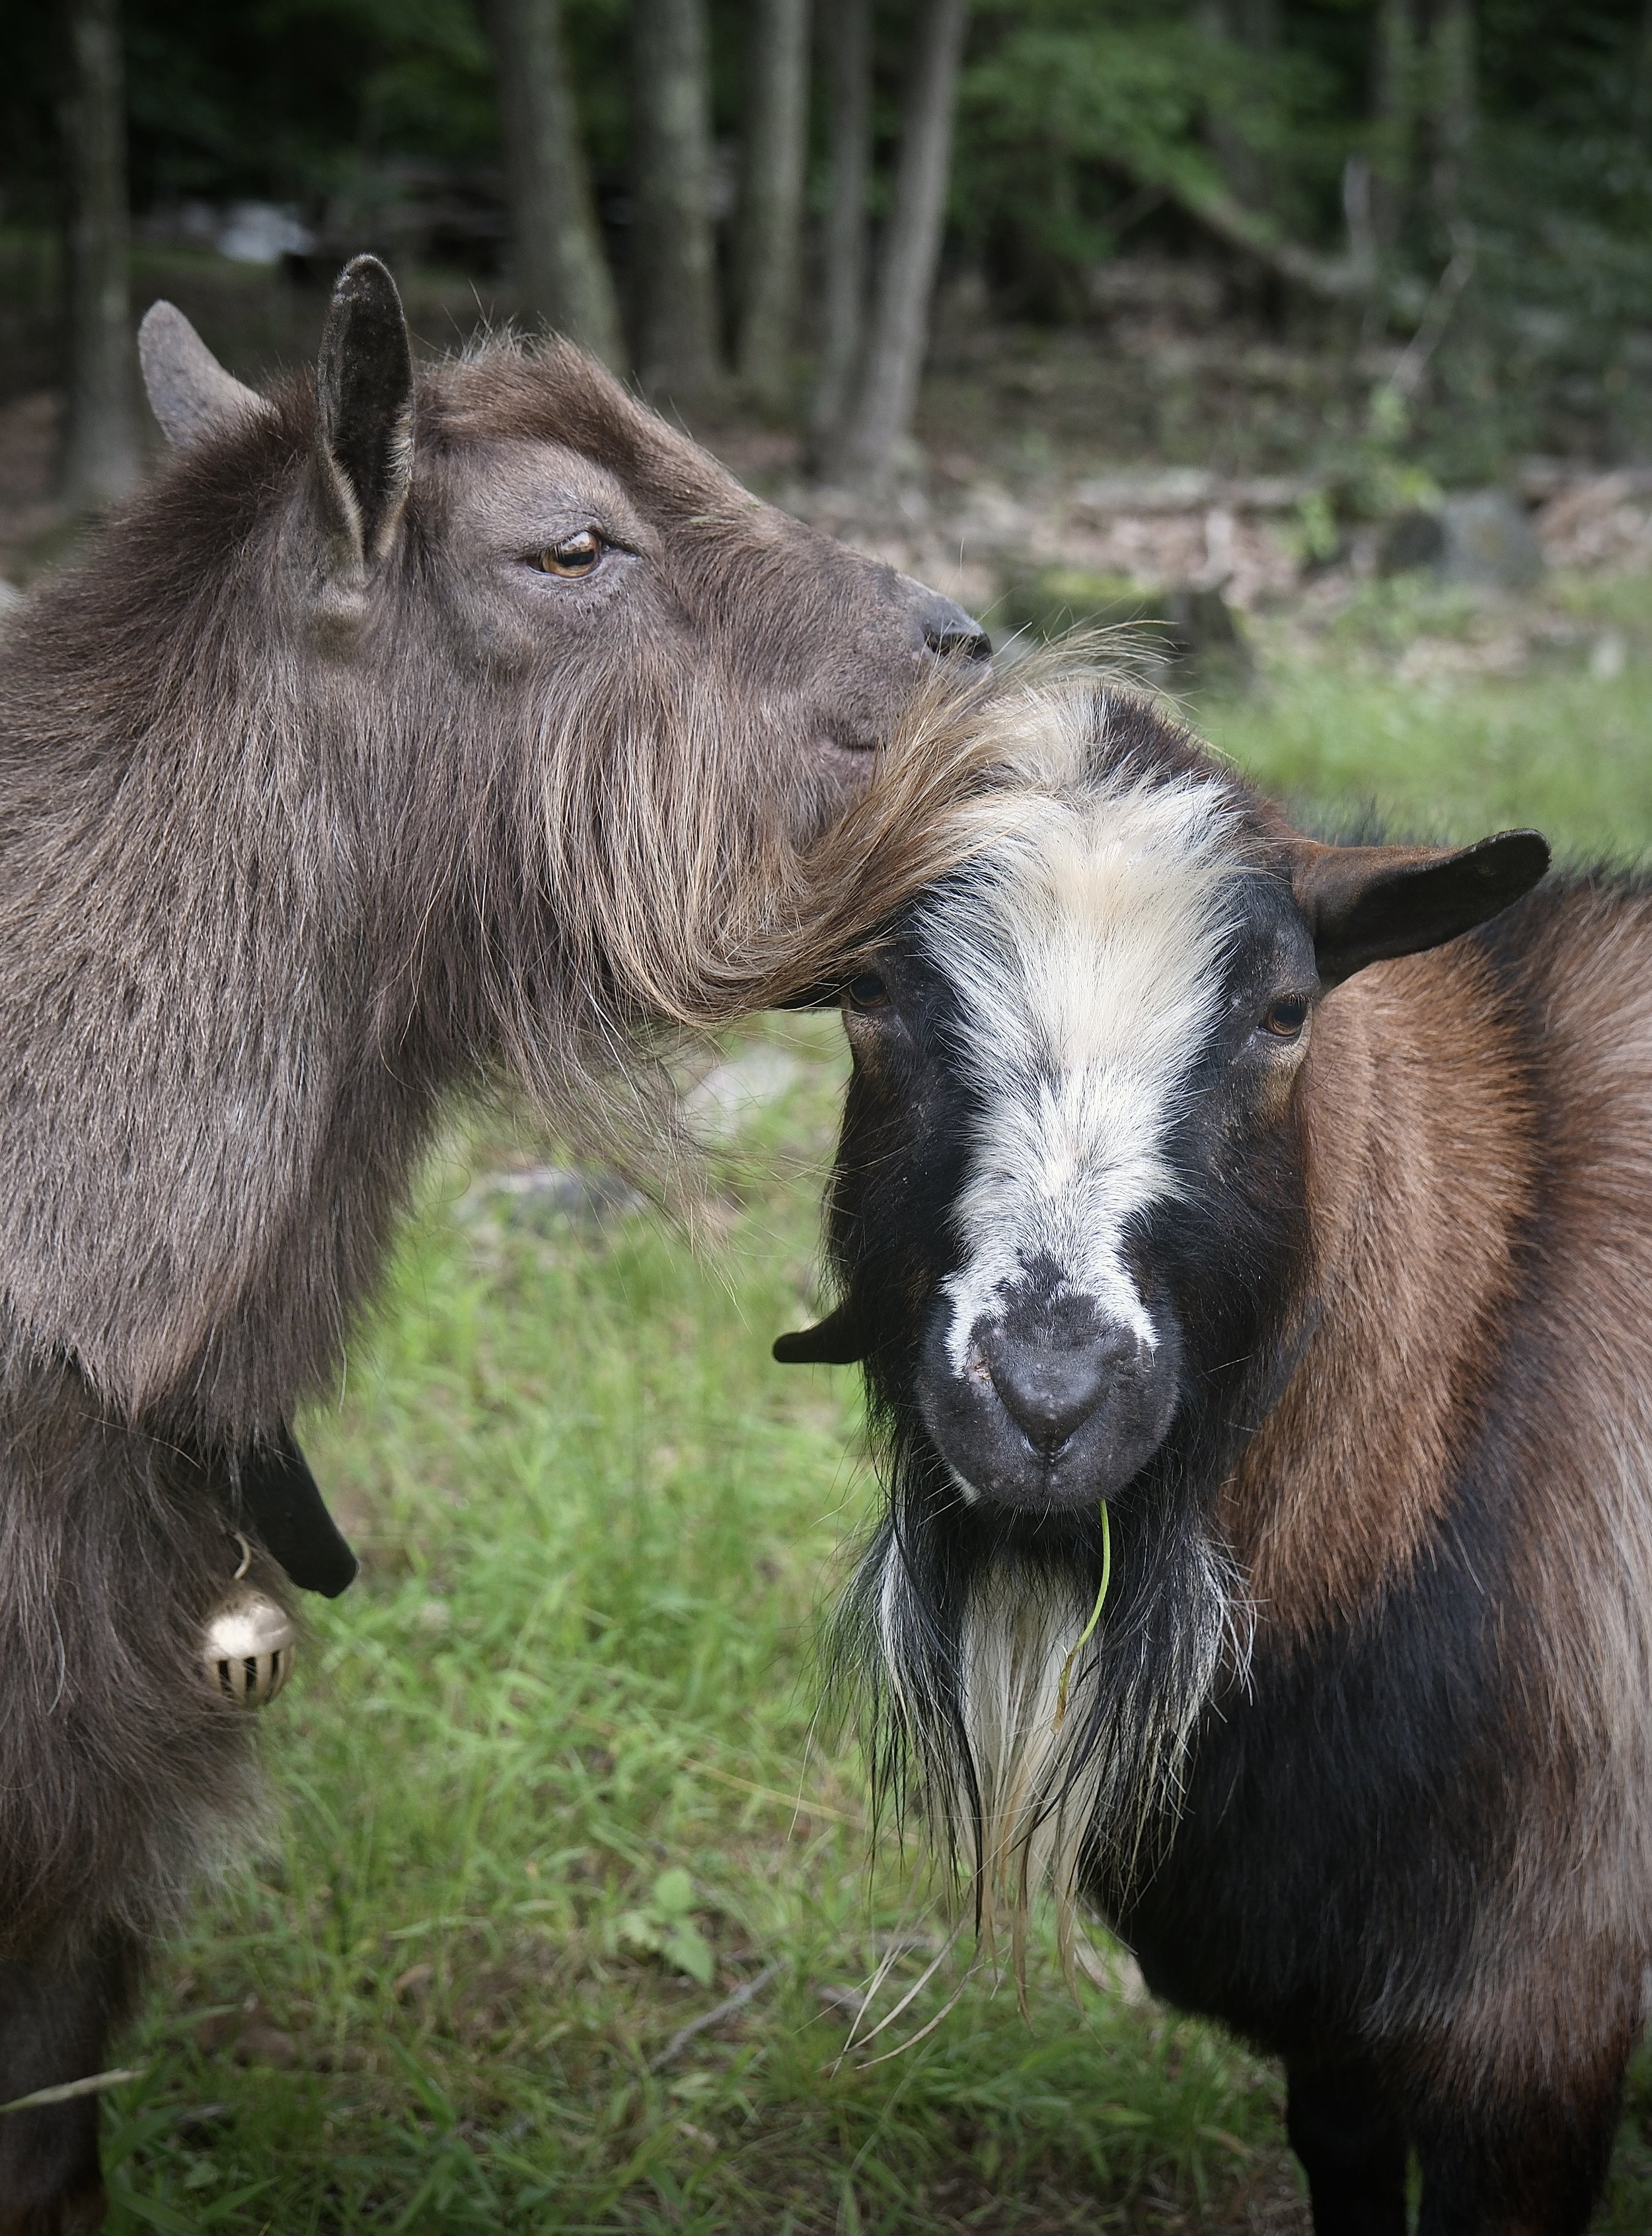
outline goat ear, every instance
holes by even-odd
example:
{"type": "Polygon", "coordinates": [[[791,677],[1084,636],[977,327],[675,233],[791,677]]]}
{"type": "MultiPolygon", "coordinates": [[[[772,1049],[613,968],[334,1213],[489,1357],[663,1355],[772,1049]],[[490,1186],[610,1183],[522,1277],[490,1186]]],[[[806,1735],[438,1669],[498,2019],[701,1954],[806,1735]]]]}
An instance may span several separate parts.
{"type": "Polygon", "coordinates": [[[187,318],[170,303],[161,299],[151,306],[139,326],[138,346],[144,385],[155,418],[169,441],[181,447],[201,438],[242,416],[267,416],[270,407],[263,398],[228,373],[202,341],[187,318]]]}
{"type": "Polygon", "coordinates": [[[856,1364],[865,1358],[867,1347],[850,1317],[847,1305],[841,1305],[812,1328],[781,1335],[773,1343],[772,1356],[781,1364],[818,1363],[837,1365],[856,1364]]]}
{"type": "Polygon", "coordinates": [[[343,572],[357,575],[382,559],[390,548],[411,483],[413,446],[413,376],[407,326],[398,293],[387,267],[373,256],[361,255],[346,266],[335,286],[326,323],[318,367],[319,457],[323,498],[332,529],[342,546],[343,572]]]}
{"type": "Polygon", "coordinates": [[[1320,978],[1329,988],[1377,961],[1425,950],[1446,943],[1501,912],[1537,883],[1550,866],[1550,846],[1535,830],[1505,832],[1457,851],[1396,846],[1335,846],[1299,840],[1293,890],[1313,937],[1320,978]]]}

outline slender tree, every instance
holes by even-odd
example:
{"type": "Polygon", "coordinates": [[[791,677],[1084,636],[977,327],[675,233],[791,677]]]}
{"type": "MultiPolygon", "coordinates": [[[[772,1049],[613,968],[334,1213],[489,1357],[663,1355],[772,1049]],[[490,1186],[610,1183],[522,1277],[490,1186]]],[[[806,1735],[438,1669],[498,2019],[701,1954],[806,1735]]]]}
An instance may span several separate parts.
{"type": "Polygon", "coordinates": [[[526,310],[596,353],[617,371],[625,366],[624,344],[613,280],[604,252],[563,36],[560,0],[487,0],[485,16],[497,71],[517,280],[526,310]]]}
{"type": "Polygon", "coordinates": [[[119,0],[68,0],[64,18],[69,46],[69,76],[62,116],[70,207],[67,245],[69,379],[62,482],[64,495],[76,505],[99,507],[122,496],[135,481],[139,469],[135,383],[135,355],[131,326],[124,89],[119,0]]]}
{"type": "Polygon", "coordinates": [[[1638,134],[1643,134],[1652,118],[1652,0],[1643,0],[1641,20],[1635,39],[1631,58],[1630,109],[1631,122],[1638,134]]]}
{"type": "Polygon", "coordinates": [[[873,490],[888,483],[899,443],[910,434],[928,336],[931,299],[941,242],[951,163],[952,126],[969,0],[918,0],[912,68],[904,105],[901,142],[892,205],[879,256],[876,295],[866,350],[839,437],[833,445],[827,472],[850,484],[873,490]]]}
{"type": "Polygon", "coordinates": [[[737,330],[735,367],[745,387],[755,399],[772,407],[785,399],[794,326],[807,134],[809,0],[749,0],[748,62],[736,241],[737,330]]]}
{"type": "Polygon", "coordinates": [[[820,371],[812,412],[813,443],[817,464],[825,464],[838,439],[862,348],[865,299],[867,201],[872,161],[872,71],[870,0],[838,0],[820,10],[819,21],[828,91],[832,194],[826,231],[820,371]]]}
{"type": "Polygon", "coordinates": [[[1432,0],[1426,62],[1427,109],[1430,144],[1430,187],[1437,223],[1448,240],[1457,245],[1466,220],[1465,190],[1478,112],[1476,22],[1473,0],[1432,0]]]}
{"type": "MultiPolygon", "coordinates": [[[[1276,0],[1200,0],[1194,20],[1203,36],[1216,45],[1234,49],[1264,64],[1273,60],[1279,42],[1276,0]]],[[[1266,210],[1273,196],[1268,163],[1234,119],[1225,102],[1219,98],[1213,103],[1207,124],[1208,136],[1229,191],[1241,203],[1255,210],[1266,210]]]]}
{"type": "Polygon", "coordinates": [[[1403,234],[1415,160],[1418,79],[1418,35],[1415,0],[1378,0],[1372,61],[1372,142],[1371,160],[1371,208],[1372,227],[1379,253],[1392,258],[1403,234]]]}
{"type": "Polygon", "coordinates": [[[721,369],[717,335],[708,37],[704,0],[632,0],[635,329],[638,365],[645,387],[652,393],[686,401],[702,398],[720,386],[721,369]]]}

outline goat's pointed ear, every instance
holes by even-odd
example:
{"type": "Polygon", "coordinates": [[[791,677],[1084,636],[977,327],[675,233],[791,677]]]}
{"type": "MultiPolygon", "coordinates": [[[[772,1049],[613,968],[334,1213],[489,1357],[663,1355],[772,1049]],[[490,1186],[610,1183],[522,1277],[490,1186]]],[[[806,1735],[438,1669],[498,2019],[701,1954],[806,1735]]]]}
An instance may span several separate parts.
{"type": "Polygon", "coordinates": [[[155,417],[170,442],[181,447],[210,435],[239,417],[267,415],[271,408],[264,398],[226,372],[186,317],[170,303],[161,299],[151,306],[139,326],[138,346],[144,385],[155,417]]]}
{"type": "Polygon", "coordinates": [[[1542,879],[1550,863],[1550,847],[1537,832],[1518,829],[1455,850],[1392,846],[1335,846],[1299,840],[1293,875],[1293,891],[1313,934],[1320,982],[1332,987],[1374,962],[1438,947],[1501,912],[1542,879]]]}
{"type": "Polygon", "coordinates": [[[408,332],[398,293],[387,267],[371,255],[354,258],[338,279],[329,307],[318,365],[319,463],[323,501],[346,574],[360,575],[384,557],[392,541],[411,484],[414,426],[413,376],[408,332]]]}
{"type": "Polygon", "coordinates": [[[867,1347],[852,1322],[846,1305],[841,1305],[812,1328],[781,1335],[773,1343],[771,1352],[777,1362],[784,1364],[815,1363],[838,1365],[856,1364],[865,1357],[867,1347]]]}

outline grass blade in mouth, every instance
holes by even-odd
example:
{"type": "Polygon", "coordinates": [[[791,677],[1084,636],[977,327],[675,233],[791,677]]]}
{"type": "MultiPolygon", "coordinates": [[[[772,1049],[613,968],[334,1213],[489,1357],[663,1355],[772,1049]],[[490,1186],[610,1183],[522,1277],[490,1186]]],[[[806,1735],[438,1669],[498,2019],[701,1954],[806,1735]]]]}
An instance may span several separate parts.
{"type": "Polygon", "coordinates": [[[1100,1504],[1102,1556],[1102,1575],[1096,1598],[1087,1623],[1064,1660],[1061,1674],[1052,1732],[1060,1732],[1067,1710],[1070,1681],[1076,1661],[1096,1631],[1109,1587],[1111,1562],[1109,1513],[1105,1499],[1100,1504]]]}

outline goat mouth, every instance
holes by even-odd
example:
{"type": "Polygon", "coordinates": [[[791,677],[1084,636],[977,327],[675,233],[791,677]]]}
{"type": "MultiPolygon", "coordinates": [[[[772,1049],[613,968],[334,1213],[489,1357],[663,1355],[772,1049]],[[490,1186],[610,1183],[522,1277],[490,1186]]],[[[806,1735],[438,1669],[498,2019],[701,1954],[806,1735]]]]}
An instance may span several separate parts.
{"type": "Polygon", "coordinates": [[[1122,1404],[1102,1407],[1056,1444],[1030,1438],[989,1390],[964,1377],[922,1375],[917,1391],[918,1412],[930,1441],[958,1496],[972,1507],[995,1507],[1020,1513],[1053,1515],[1089,1509],[1124,1490],[1148,1466],[1165,1439],[1175,1408],[1173,1388],[1132,1392],[1122,1404]]]}
{"type": "Polygon", "coordinates": [[[1146,1467],[1168,1436],[1180,1401],[1180,1341],[1168,1317],[1151,1341],[1076,1299],[1071,1304],[980,1316],[968,1330],[961,1358],[955,1354],[951,1305],[931,1313],[916,1365],[913,1394],[927,1435],[955,1483],[967,1486],[977,1502],[1027,1513],[1056,1514],[1090,1507],[1122,1490],[1146,1467]]]}
{"type": "Polygon", "coordinates": [[[1022,1475],[995,1471],[986,1481],[971,1480],[952,1460],[945,1460],[946,1471],[954,1490],[970,1507],[994,1507],[1010,1512],[1047,1516],[1088,1510],[1116,1496],[1125,1484],[1079,1477],[1079,1470],[1061,1470],[1047,1463],[1035,1463],[1022,1475]]]}

